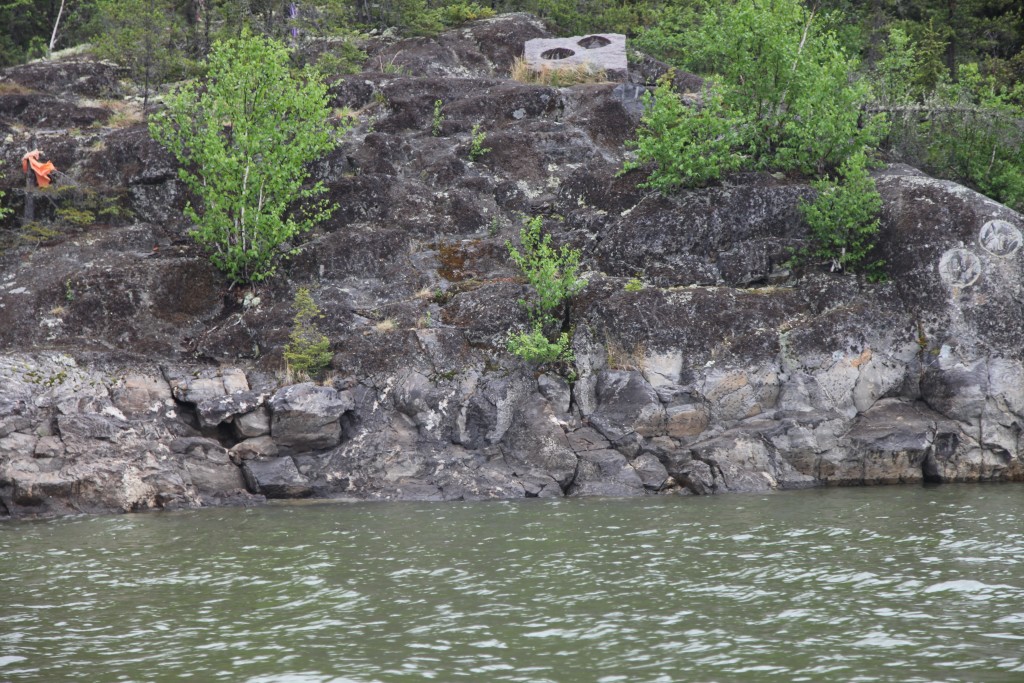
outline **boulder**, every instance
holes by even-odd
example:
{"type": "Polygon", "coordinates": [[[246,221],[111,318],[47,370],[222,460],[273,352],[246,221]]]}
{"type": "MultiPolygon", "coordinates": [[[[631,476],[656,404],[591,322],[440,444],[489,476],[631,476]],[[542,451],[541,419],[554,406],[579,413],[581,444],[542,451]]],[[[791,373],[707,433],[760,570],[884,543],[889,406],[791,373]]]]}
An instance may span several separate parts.
{"type": "Polygon", "coordinates": [[[330,448],[339,444],[342,436],[341,416],[354,407],[351,395],[347,392],[339,392],[332,388],[319,386],[312,383],[303,383],[282,388],[273,395],[268,404],[271,414],[271,434],[278,447],[287,452],[298,452],[330,448]]]}
{"type": "Polygon", "coordinates": [[[667,484],[669,477],[667,470],[657,457],[653,454],[649,453],[643,453],[635,458],[631,463],[645,489],[649,491],[661,491],[667,484]]]}
{"type": "Polygon", "coordinates": [[[587,451],[579,456],[579,465],[574,477],[567,490],[567,496],[628,496],[643,495],[644,485],[637,472],[629,463],[623,455],[614,450],[587,451]]]}
{"type": "MultiPolygon", "coordinates": [[[[196,412],[201,427],[215,427],[223,422],[233,422],[236,416],[251,414],[262,406],[266,397],[263,393],[243,390],[228,394],[203,400],[197,403],[196,412]]],[[[259,428],[253,424],[253,428],[259,428]]]]}
{"type": "Polygon", "coordinates": [[[610,441],[617,441],[629,434],[635,433],[645,437],[652,437],[665,433],[665,411],[655,390],[638,371],[608,370],[598,374],[596,393],[597,409],[588,416],[592,426],[610,441]]]}
{"type": "Polygon", "coordinates": [[[266,436],[257,436],[259,437],[250,438],[240,442],[229,449],[230,456],[233,462],[240,463],[243,461],[253,459],[267,459],[275,457],[279,455],[279,449],[273,438],[266,436]]]}
{"type": "Polygon", "coordinates": [[[312,492],[309,480],[304,476],[300,474],[292,458],[286,456],[262,460],[246,460],[242,467],[245,482],[250,492],[262,495],[269,499],[278,498],[299,498],[311,496],[312,492]]]}
{"type": "Polygon", "coordinates": [[[271,425],[270,418],[270,411],[264,406],[260,406],[250,412],[235,415],[233,425],[237,436],[243,439],[263,436],[270,434],[271,425]]]}

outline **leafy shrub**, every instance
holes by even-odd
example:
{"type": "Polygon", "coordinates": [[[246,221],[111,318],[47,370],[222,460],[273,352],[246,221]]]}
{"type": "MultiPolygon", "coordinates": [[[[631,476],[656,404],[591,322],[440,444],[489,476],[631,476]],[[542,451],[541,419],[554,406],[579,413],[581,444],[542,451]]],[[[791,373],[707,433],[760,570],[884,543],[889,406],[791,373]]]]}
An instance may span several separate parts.
{"type": "Polygon", "coordinates": [[[434,9],[431,14],[445,27],[454,27],[470,21],[492,17],[496,14],[492,8],[473,2],[467,2],[460,1],[434,9]]]}
{"type": "Polygon", "coordinates": [[[329,49],[322,52],[317,59],[316,65],[320,72],[327,76],[359,73],[368,58],[367,53],[357,46],[351,36],[345,36],[340,43],[334,42],[329,49]]]}
{"type": "Polygon", "coordinates": [[[571,341],[569,335],[564,332],[560,333],[554,341],[549,341],[540,324],[535,322],[528,332],[511,332],[508,339],[508,348],[510,352],[528,362],[538,364],[564,363],[571,364],[576,360],[571,348],[571,341]]]}
{"type": "MultiPolygon", "coordinates": [[[[846,56],[834,35],[815,12],[807,10],[799,0],[776,0],[770,3],[740,0],[707,7],[699,25],[679,26],[680,35],[672,37],[680,58],[690,69],[714,75],[715,86],[705,96],[704,108],[694,112],[673,104],[654,105],[636,143],[640,157],[659,164],[650,186],[662,188],[706,183],[737,163],[734,155],[741,147],[748,156],[746,163],[755,168],[819,174],[836,167],[857,150],[875,145],[884,131],[884,116],[864,116],[861,109],[870,95],[868,83],[853,78],[858,62],[846,56]],[[676,155],[682,155],[683,161],[672,162],[676,155]]],[[[663,100],[668,88],[662,85],[663,100]]]]}
{"type": "Polygon", "coordinates": [[[327,90],[318,73],[308,67],[299,78],[291,74],[286,46],[269,38],[247,37],[216,43],[210,58],[209,77],[205,84],[190,83],[165,98],[167,109],[151,119],[150,133],[183,164],[178,175],[200,199],[199,211],[189,205],[185,213],[197,226],[190,234],[209,251],[211,260],[233,283],[258,282],[272,275],[280,259],[296,251],[282,246],[329,215],[331,207],[311,199],[325,190],[321,183],[306,186],[306,164],[331,150],[335,144],[327,106],[327,90]],[[295,200],[309,200],[301,212],[288,212],[289,204],[295,200]]]}
{"type": "Polygon", "coordinates": [[[97,31],[93,41],[97,56],[116,61],[127,68],[132,81],[144,91],[144,99],[148,100],[149,95],[159,84],[180,78],[194,67],[180,46],[185,42],[186,24],[172,0],[97,0],[97,31]]]}
{"type": "Polygon", "coordinates": [[[933,49],[911,41],[900,31],[892,30],[879,68],[877,109],[889,113],[893,123],[885,145],[891,157],[920,167],[931,174],[966,184],[1018,210],[1024,209],[1024,128],[1019,124],[1024,115],[1024,86],[1006,87],[993,75],[983,74],[975,63],[960,66],[956,83],[949,82],[945,75],[935,76],[928,64],[934,61],[933,49]],[[907,73],[918,75],[907,90],[907,73]]]}
{"type": "Polygon", "coordinates": [[[520,232],[520,239],[523,249],[522,253],[506,240],[506,247],[513,262],[520,268],[534,292],[533,300],[519,302],[528,308],[531,320],[546,326],[561,322],[555,313],[561,313],[569,299],[585,287],[588,281],[578,276],[580,252],[565,245],[558,249],[551,247],[551,235],[542,232],[542,217],[526,218],[520,232]]]}
{"type": "Polygon", "coordinates": [[[478,160],[492,150],[483,146],[486,141],[487,133],[482,129],[480,124],[475,124],[472,129],[471,134],[471,143],[469,153],[469,158],[474,161],[478,160]]]}
{"type": "Polygon", "coordinates": [[[87,209],[82,209],[72,206],[62,207],[56,210],[56,215],[59,221],[66,222],[78,227],[84,227],[93,224],[96,220],[96,215],[91,211],[87,209]]]}
{"type": "Polygon", "coordinates": [[[568,315],[567,306],[570,298],[586,286],[587,281],[578,276],[580,252],[564,245],[559,250],[551,247],[551,235],[542,232],[542,220],[540,216],[524,219],[524,224],[520,231],[522,253],[506,240],[506,245],[511,259],[522,271],[534,293],[530,300],[521,300],[520,304],[527,307],[531,324],[529,332],[510,332],[508,347],[511,352],[529,362],[546,363],[561,362],[572,363],[571,337],[564,329],[568,315]]]}
{"type": "Polygon", "coordinates": [[[648,93],[644,94],[645,111],[635,140],[626,143],[636,149],[636,160],[625,163],[623,172],[654,164],[650,176],[643,186],[665,191],[678,186],[698,187],[720,178],[724,172],[740,168],[746,163],[739,151],[741,141],[739,132],[744,120],[741,116],[731,113],[725,108],[721,92],[712,87],[705,90],[702,104],[694,107],[685,106],[673,87],[671,73],[660,79],[653,97],[648,93]]]}
{"type": "Polygon", "coordinates": [[[645,288],[645,284],[639,276],[637,276],[632,278],[625,284],[624,289],[625,291],[633,293],[641,291],[645,288]]]}
{"type": "Polygon", "coordinates": [[[293,305],[295,315],[289,341],[284,350],[284,357],[291,371],[312,376],[317,375],[327,367],[332,357],[329,340],[320,330],[316,321],[324,316],[314,302],[307,288],[299,288],[296,293],[293,305]]]}
{"type": "MultiPolygon", "coordinates": [[[[6,193],[0,189],[0,222],[14,211],[10,208],[3,205],[2,201],[4,198],[6,193]]],[[[0,174],[0,179],[4,178],[0,174]]]]}
{"type": "Polygon", "coordinates": [[[801,201],[800,208],[811,229],[814,242],[810,255],[831,262],[832,270],[847,271],[863,270],[874,280],[884,279],[881,260],[869,262],[868,257],[874,246],[880,222],[878,217],[882,204],[881,197],[866,168],[867,160],[862,150],[849,158],[839,169],[840,180],[822,179],[812,183],[818,194],[812,202],[801,201]]]}

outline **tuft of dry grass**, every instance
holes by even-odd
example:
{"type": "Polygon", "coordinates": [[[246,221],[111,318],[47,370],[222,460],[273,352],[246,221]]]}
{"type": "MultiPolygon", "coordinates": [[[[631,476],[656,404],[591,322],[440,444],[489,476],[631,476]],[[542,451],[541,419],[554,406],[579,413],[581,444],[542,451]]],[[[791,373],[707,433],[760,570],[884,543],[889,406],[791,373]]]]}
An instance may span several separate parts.
{"type": "Polygon", "coordinates": [[[123,128],[144,122],[144,117],[140,104],[132,102],[117,100],[105,100],[100,105],[112,113],[104,125],[111,128],[123,128]]]}
{"type": "Polygon", "coordinates": [[[384,334],[389,333],[395,330],[397,326],[394,320],[390,318],[388,318],[380,322],[375,325],[374,328],[378,333],[384,334]]]}
{"type": "Polygon", "coordinates": [[[287,362],[282,361],[282,366],[274,373],[278,383],[278,388],[310,381],[310,376],[303,371],[297,370],[288,365],[287,362]]]}
{"type": "Polygon", "coordinates": [[[544,64],[539,71],[530,66],[523,57],[519,57],[514,61],[510,73],[512,79],[524,83],[546,85],[556,87],[568,87],[573,85],[593,83],[607,83],[608,79],[605,71],[588,64],[575,65],[553,68],[544,64]]]}

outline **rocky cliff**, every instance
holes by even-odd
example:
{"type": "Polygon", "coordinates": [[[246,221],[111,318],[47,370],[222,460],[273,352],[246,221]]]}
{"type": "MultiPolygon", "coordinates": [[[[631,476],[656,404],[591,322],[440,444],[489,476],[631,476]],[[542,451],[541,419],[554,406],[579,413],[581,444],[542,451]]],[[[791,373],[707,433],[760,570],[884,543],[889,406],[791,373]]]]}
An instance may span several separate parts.
{"type": "Polygon", "coordinates": [[[1021,427],[1024,422],[1024,262],[1019,250],[1024,217],[974,192],[896,164],[876,173],[885,206],[879,250],[890,280],[883,285],[813,269],[790,271],[783,264],[808,239],[796,203],[814,192],[805,182],[759,174],[734,175],[717,187],[662,196],[638,188],[642,173],[617,176],[639,116],[638,95],[664,68],[649,59],[631,65],[630,82],[557,88],[518,83],[505,76],[526,39],[549,35],[542,24],[525,15],[506,15],[428,39],[373,42],[364,73],[332,79],[332,106],[358,124],[314,170],[340,209],[308,238],[278,278],[254,290],[232,289],[189,240],[181,209],[188,197],[169,156],[151,141],[112,65],[77,59],[9,68],[0,84],[0,153],[8,202],[16,211],[0,231],[0,516],[187,507],[309,496],[436,500],[599,495],[702,494],[832,485],[1023,479],[1021,427]],[[507,258],[504,241],[517,237],[521,214],[542,215],[557,241],[581,248],[590,284],[571,307],[579,378],[573,383],[527,366],[504,350],[507,331],[527,321],[518,303],[526,287],[507,258]],[[329,381],[289,385],[281,363],[297,287],[308,287],[326,316],[321,323],[335,351],[329,381]],[[39,146],[61,171],[56,188],[34,197],[35,223],[21,224],[25,200],[18,159],[39,146]],[[487,155],[470,161],[470,132],[477,123],[487,132],[487,155]],[[444,102],[440,135],[431,134],[436,100],[444,102]],[[638,292],[624,286],[639,273],[648,285],[638,292]]]}

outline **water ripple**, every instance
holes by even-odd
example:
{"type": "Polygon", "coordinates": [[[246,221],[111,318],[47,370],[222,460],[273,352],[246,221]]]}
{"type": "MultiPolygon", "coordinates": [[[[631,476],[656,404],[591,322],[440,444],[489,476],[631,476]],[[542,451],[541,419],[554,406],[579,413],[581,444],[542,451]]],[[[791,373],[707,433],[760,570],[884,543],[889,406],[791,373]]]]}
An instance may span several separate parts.
{"type": "Polygon", "coordinates": [[[261,683],[368,683],[372,681],[642,681],[1020,681],[1024,665],[1024,498],[1019,487],[954,486],[937,488],[850,489],[708,499],[654,498],[635,501],[562,500],[467,504],[314,505],[4,524],[0,529],[0,557],[6,572],[0,587],[0,680],[25,682],[191,680],[261,683]]]}

